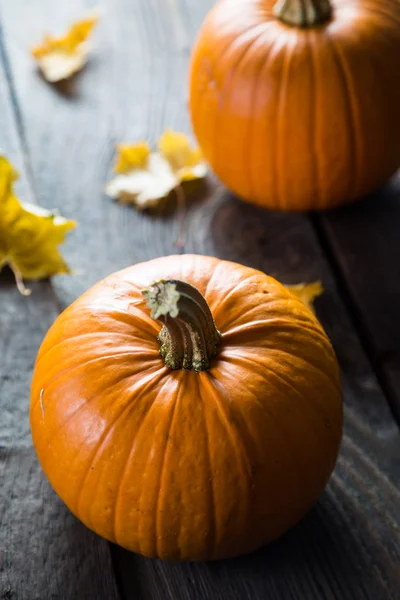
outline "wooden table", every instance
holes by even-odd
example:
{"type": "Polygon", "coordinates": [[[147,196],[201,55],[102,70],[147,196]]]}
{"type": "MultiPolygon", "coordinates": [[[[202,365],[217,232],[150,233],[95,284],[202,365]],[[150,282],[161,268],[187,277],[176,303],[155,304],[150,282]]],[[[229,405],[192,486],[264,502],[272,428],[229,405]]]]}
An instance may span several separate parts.
{"type": "Polygon", "coordinates": [[[0,146],[22,174],[17,187],[20,198],[59,210],[80,222],[78,230],[70,235],[64,252],[70,264],[83,273],[32,284],[33,294],[27,299],[18,294],[9,272],[0,275],[0,595],[1,600],[227,599],[322,600],[400,600],[400,439],[398,425],[400,409],[400,178],[364,202],[322,215],[287,215],[258,210],[239,201],[220,185],[212,183],[206,196],[188,209],[186,252],[209,254],[254,266],[288,283],[321,279],[327,291],[317,302],[317,312],[336,350],[342,368],[345,400],[345,432],[338,465],[326,491],[310,514],[281,540],[250,556],[216,563],[178,564],[145,559],[107,544],[80,524],[53,493],[39,466],[31,444],[28,416],[30,378],[36,353],[45,332],[63,308],[100,278],[127,265],[176,251],[174,244],[178,231],[177,216],[151,217],[109,201],[102,189],[111,172],[115,142],[147,139],[153,143],[166,126],[189,131],[186,103],[187,66],[192,41],[212,0],[103,0],[104,16],[95,33],[96,49],[86,70],[67,85],[56,87],[46,84],[36,71],[29,54],[29,46],[40,39],[44,30],[59,32],[93,5],[90,0],[52,1],[2,0],[0,43],[0,146]]]}

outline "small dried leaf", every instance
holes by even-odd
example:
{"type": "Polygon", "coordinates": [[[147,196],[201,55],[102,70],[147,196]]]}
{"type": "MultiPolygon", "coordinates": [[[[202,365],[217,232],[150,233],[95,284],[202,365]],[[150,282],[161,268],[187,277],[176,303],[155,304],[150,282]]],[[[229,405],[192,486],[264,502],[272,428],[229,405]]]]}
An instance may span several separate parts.
{"type": "MultiPolygon", "coordinates": [[[[123,203],[131,203],[141,210],[147,209],[158,205],[162,199],[166,198],[176,186],[178,182],[170,167],[168,162],[158,153],[151,153],[147,159],[145,165],[131,166],[127,171],[117,174],[106,186],[105,191],[111,198],[120,200],[123,203]]],[[[132,146],[130,149],[133,156],[138,148],[132,146]]],[[[117,166],[123,160],[119,155],[117,166]]]]}
{"type": "Polygon", "coordinates": [[[207,168],[200,151],[191,147],[188,138],[184,134],[168,131],[160,137],[158,144],[158,152],[151,153],[149,146],[145,141],[134,145],[122,144],[117,145],[117,157],[114,170],[117,174],[106,186],[105,191],[111,197],[125,203],[131,203],[141,210],[157,207],[171,192],[179,187],[184,188],[186,182],[202,179],[207,175],[207,168]]]}
{"type": "Polygon", "coordinates": [[[33,279],[42,279],[53,275],[70,272],[69,268],[60,254],[57,247],[63,242],[67,232],[75,227],[76,223],[37,206],[29,204],[21,204],[13,192],[13,182],[19,176],[5,157],[0,156],[0,270],[7,264],[13,270],[17,281],[22,287],[22,278],[33,279]]]}
{"type": "Polygon", "coordinates": [[[98,20],[99,16],[99,12],[94,12],[86,18],[73,24],[65,35],[60,37],[54,37],[50,35],[45,35],[43,42],[32,48],[32,54],[37,61],[44,76],[49,82],[57,82],[68,78],[83,68],[87,61],[91,47],[87,39],[98,20]]]}
{"type": "Polygon", "coordinates": [[[135,169],[147,169],[148,159],[151,152],[149,145],[145,142],[141,142],[135,145],[123,144],[118,144],[117,147],[118,154],[116,163],[114,167],[114,172],[122,174],[126,174],[135,169]]]}
{"type": "Polygon", "coordinates": [[[167,130],[160,138],[158,142],[158,150],[168,161],[172,169],[179,178],[180,182],[203,178],[207,175],[207,167],[200,149],[191,146],[188,137],[184,134],[167,130]]]}
{"type": "Polygon", "coordinates": [[[314,306],[314,300],[318,297],[323,294],[324,290],[321,281],[317,281],[309,284],[303,283],[292,285],[287,285],[286,288],[299,298],[313,313],[315,313],[314,306]]]}

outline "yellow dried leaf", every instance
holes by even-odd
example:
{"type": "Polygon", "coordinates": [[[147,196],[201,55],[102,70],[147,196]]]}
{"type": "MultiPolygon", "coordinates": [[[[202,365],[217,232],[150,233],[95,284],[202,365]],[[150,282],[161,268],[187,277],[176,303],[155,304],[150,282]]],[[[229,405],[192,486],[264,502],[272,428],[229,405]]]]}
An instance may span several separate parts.
{"type": "Polygon", "coordinates": [[[148,159],[151,151],[147,142],[141,142],[135,145],[123,144],[117,144],[117,151],[118,151],[116,163],[113,170],[117,173],[125,174],[132,170],[139,169],[147,169],[148,159]]]}
{"type": "Polygon", "coordinates": [[[309,284],[303,283],[293,285],[289,285],[285,286],[295,295],[314,313],[314,300],[318,297],[323,294],[324,290],[321,281],[317,281],[309,284]]]}
{"type": "Polygon", "coordinates": [[[187,136],[178,132],[166,131],[160,138],[158,142],[158,152],[151,152],[148,144],[144,141],[134,145],[124,144],[117,145],[117,156],[114,170],[117,174],[106,186],[105,191],[111,197],[125,203],[131,203],[141,210],[155,207],[173,191],[185,186],[185,182],[202,179],[207,175],[207,168],[200,151],[191,147],[187,136]]]}
{"type": "Polygon", "coordinates": [[[166,159],[169,163],[172,169],[177,175],[181,181],[186,181],[206,177],[207,169],[201,150],[196,147],[192,147],[188,138],[185,134],[167,130],[160,138],[158,142],[158,150],[166,159]]]}
{"type": "Polygon", "coordinates": [[[19,176],[5,157],[0,156],[0,270],[7,264],[14,272],[19,289],[26,292],[22,282],[22,278],[33,279],[42,279],[56,274],[69,273],[69,268],[58,251],[57,246],[63,242],[67,232],[76,226],[75,222],[54,214],[49,211],[33,205],[20,203],[13,191],[13,182],[19,176]]]}
{"type": "Polygon", "coordinates": [[[140,148],[135,146],[125,147],[125,158],[119,153],[114,171],[118,170],[117,174],[106,186],[105,191],[111,198],[119,200],[124,203],[131,203],[135,205],[137,209],[142,210],[157,206],[162,199],[166,198],[177,185],[177,179],[171,170],[168,162],[158,153],[150,153],[147,159],[144,163],[140,161],[140,148]],[[136,156],[138,159],[136,166],[133,160],[129,166],[126,158],[129,153],[132,159],[136,156]]]}
{"type": "Polygon", "coordinates": [[[37,61],[44,76],[49,82],[56,82],[68,78],[83,68],[87,61],[91,47],[87,39],[98,20],[99,16],[98,12],[94,12],[86,18],[73,24],[65,35],[60,37],[54,37],[50,35],[45,35],[43,42],[32,48],[32,54],[37,61]]]}

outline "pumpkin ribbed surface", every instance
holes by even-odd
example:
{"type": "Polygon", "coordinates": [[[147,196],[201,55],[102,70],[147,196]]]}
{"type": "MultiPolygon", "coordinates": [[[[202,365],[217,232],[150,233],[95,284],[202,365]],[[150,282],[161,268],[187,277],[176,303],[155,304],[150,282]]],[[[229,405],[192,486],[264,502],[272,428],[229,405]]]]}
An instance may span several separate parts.
{"type": "Polygon", "coordinates": [[[178,559],[213,559],[237,555],[254,549],[279,536],[300,519],[320,495],[334,467],[341,437],[342,405],[338,369],[334,352],[319,322],[303,304],[275,280],[258,271],[214,258],[186,255],[158,259],[126,269],[98,283],[62,313],[48,333],[37,357],[32,387],[31,422],[34,445],[41,464],[55,490],[80,521],[104,537],[128,549],[149,556],[178,559]],[[152,319],[141,290],[164,277],[190,282],[205,297],[223,339],[208,371],[170,370],[165,366],[157,339],[162,325],[152,319]]]}
{"type": "MultiPolygon", "coordinates": [[[[220,0],[209,14],[200,32],[192,57],[190,81],[190,109],[194,131],[205,156],[220,179],[233,191],[246,200],[268,208],[299,211],[329,208],[363,196],[381,185],[400,165],[400,3],[396,0],[331,0],[332,15],[325,23],[308,27],[289,26],[274,14],[277,4],[275,0],[220,0]]],[[[292,1],[293,6],[325,6],[327,0],[292,1]]]]}

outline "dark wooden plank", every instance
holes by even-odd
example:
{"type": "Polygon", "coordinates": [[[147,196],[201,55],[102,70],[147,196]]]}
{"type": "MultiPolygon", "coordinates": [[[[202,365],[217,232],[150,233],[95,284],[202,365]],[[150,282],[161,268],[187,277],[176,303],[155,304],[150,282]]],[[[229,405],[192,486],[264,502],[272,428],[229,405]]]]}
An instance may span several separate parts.
{"type": "Polygon", "coordinates": [[[367,350],[392,403],[394,413],[400,424],[400,387],[391,385],[387,373],[393,369],[400,370],[400,244],[400,172],[385,187],[369,197],[353,205],[332,211],[317,218],[317,224],[326,240],[327,248],[334,266],[342,280],[343,288],[348,297],[348,301],[362,333],[367,350]]]}
{"type": "MultiPolygon", "coordinates": [[[[105,598],[118,599],[108,545],[86,529],[70,514],[51,489],[40,468],[32,447],[29,426],[29,389],[32,370],[37,350],[46,331],[58,314],[58,302],[49,282],[34,283],[31,287],[34,293],[27,299],[18,293],[10,273],[0,274],[0,396],[1,400],[0,445],[0,597],[5,600],[28,600],[63,599],[70,600],[83,597],[94,599],[105,598]]],[[[22,174],[16,190],[25,201],[36,201],[29,176],[29,158],[19,136],[15,115],[19,113],[15,98],[9,85],[9,74],[4,71],[4,47],[2,47],[0,65],[0,148],[22,174]]]]}
{"type": "MultiPolygon", "coordinates": [[[[400,583],[399,565],[400,541],[397,535],[400,511],[398,468],[400,457],[400,435],[335,286],[335,280],[307,217],[273,214],[245,205],[214,185],[207,199],[189,209],[186,251],[212,254],[260,268],[288,283],[321,278],[328,291],[317,303],[318,313],[336,347],[343,372],[346,426],[341,456],[333,479],[318,505],[302,523],[280,541],[248,557],[211,564],[172,564],[149,560],[112,548],[125,598],[162,599],[275,599],[396,600],[400,583]]],[[[67,248],[67,257],[77,267],[85,269],[85,276],[58,279],[55,285],[62,303],[68,303],[99,277],[130,263],[173,252],[178,226],[175,218],[149,217],[111,203],[102,193],[102,187],[110,172],[114,141],[147,138],[153,142],[164,127],[189,128],[185,109],[188,50],[202,18],[212,2],[192,0],[108,0],[105,5],[107,15],[96,34],[98,50],[84,73],[74,81],[73,95],[64,97],[38,79],[32,70],[25,49],[27,40],[37,38],[45,25],[62,29],[67,19],[80,15],[86,3],[78,0],[58,7],[49,0],[40,0],[33,7],[17,0],[5,8],[10,50],[38,192],[48,207],[57,203],[80,221],[80,229],[67,248]],[[22,30],[19,15],[24,6],[25,22],[22,30]],[[49,135],[49,114],[54,134],[49,135]]]]}
{"type": "Polygon", "coordinates": [[[366,324],[371,344],[377,357],[400,350],[400,317],[398,308],[400,301],[400,171],[387,186],[365,199],[354,204],[327,213],[321,218],[338,260],[342,268],[348,287],[356,301],[362,317],[366,324]]]}

